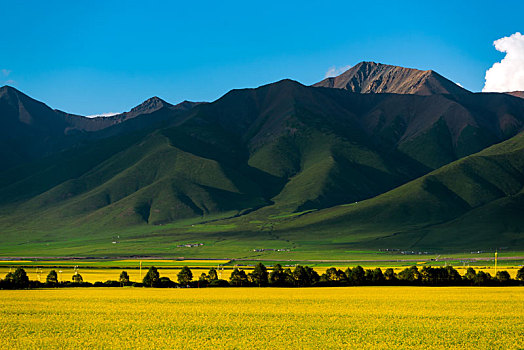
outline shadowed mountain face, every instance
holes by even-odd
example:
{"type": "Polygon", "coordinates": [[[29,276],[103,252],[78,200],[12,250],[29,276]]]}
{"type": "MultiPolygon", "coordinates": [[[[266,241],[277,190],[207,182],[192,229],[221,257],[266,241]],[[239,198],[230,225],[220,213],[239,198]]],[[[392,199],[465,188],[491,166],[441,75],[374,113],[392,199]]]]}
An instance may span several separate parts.
{"type": "MultiPolygon", "coordinates": [[[[95,224],[115,228],[139,225],[158,225],[193,218],[204,220],[236,216],[264,218],[316,209],[339,211],[337,205],[389,197],[386,208],[381,200],[362,217],[370,220],[379,213],[394,227],[401,225],[394,217],[419,225],[440,223],[454,219],[491,201],[494,193],[514,194],[520,183],[520,171],[512,172],[511,168],[520,164],[517,159],[506,167],[512,188],[506,192],[494,190],[497,174],[485,181],[475,176],[489,170],[494,162],[463,162],[458,182],[450,183],[455,175],[437,177],[426,174],[515,136],[524,129],[524,99],[506,94],[468,92],[435,73],[382,65],[363,63],[353,69],[353,88],[308,87],[287,79],[254,89],[233,90],[213,103],[197,104],[187,102],[174,106],[157,98],[150,99],[128,112],[108,118],[85,118],[53,110],[14,89],[5,87],[0,90],[0,122],[6,127],[1,129],[0,206],[0,223],[12,227],[40,227],[51,230],[58,224],[85,227],[95,224]],[[475,192],[465,192],[472,180],[488,194],[475,203],[475,192]],[[394,211],[392,203],[405,201],[420,198],[414,208],[402,203],[406,211],[394,211]],[[435,204],[435,213],[410,215],[435,204]],[[419,183],[408,192],[398,190],[412,183],[419,183]],[[354,93],[357,85],[361,91],[374,93],[354,93]],[[36,219],[18,220],[28,215],[36,219]],[[396,93],[377,93],[392,89],[396,93]]],[[[340,227],[359,221],[351,212],[323,224],[323,210],[296,225],[348,233],[340,227]]]]}
{"type": "Polygon", "coordinates": [[[0,89],[0,122],[2,126],[0,133],[0,170],[61,151],[79,144],[88,139],[104,137],[149,127],[163,120],[171,118],[190,109],[199,103],[194,103],[185,101],[175,106],[167,103],[156,97],[151,98],[128,112],[109,117],[88,118],[51,109],[46,105],[33,99],[12,87],[5,86],[0,89]],[[126,126],[117,127],[127,121],[126,126]],[[136,119],[133,123],[130,119],[136,119]]]}
{"type": "Polygon", "coordinates": [[[343,89],[354,92],[361,93],[385,93],[408,94],[422,95],[441,94],[463,94],[469,92],[435,72],[431,70],[424,71],[413,69],[370,62],[361,62],[340,75],[336,77],[327,78],[313,85],[315,87],[325,87],[343,89]]]}
{"type": "Polygon", "coordinates": [[[44,104],[34,100],[15,89],[4,85],[0,90],[0,169],[6,169],[14,165],[22,163],[42,156],[46,154],[48,150],[60,148],[64,138],[65,132],[69,125],[64,115],[51,109],[44,104]]]}

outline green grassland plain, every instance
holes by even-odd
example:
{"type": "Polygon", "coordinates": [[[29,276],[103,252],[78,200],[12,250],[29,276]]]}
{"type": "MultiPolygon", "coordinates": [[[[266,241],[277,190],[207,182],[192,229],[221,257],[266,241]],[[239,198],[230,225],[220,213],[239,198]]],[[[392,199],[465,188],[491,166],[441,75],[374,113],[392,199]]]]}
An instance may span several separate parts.
{"type": "Polygon", "coordinates": [[[323,260],[327,257],[332,260],[357,260],[398,259],[407,257],[399,251],[412,251],[423,259],[428,255],[436,256],[442,254],[467,258],[480,257],[487,253],[493,254],[496,249],[507,256],[524,256],[522,249],[509,249],[493,243],[491,249],[482,249],[470,244],[453,248],[429,248],[411,247],[410,243],[402,244],[392,242],[367,245],[362,241],[372,241],[383,233],[375,234],[373,229],[366,230],[362,227],[349,227],[354,233],[345,233],[315,234],[314,230],[306,227],[302,230],[282,231],[278,230],[279,225],[291,225],[295,217],[275,219],[269,223],[260,223],[254,219],[244,224],[240,217],[222,224],[201,222],[203,218],[159,226],[141,225],[116,229],[104,226],[98,227],[96,223],[88,226],[76,226],[72,223],[64,222],[63,227],[52,230],[41,230],[36,223],[22,229],[18,227],[2,226],[2,241],[0,245],[0,257],[108,257],[151,256],[197,258],[241,259],[314,260],[323,260]],[[202,243],[201,246],[190,248],[178,247],[188,243],[202,243]]]}

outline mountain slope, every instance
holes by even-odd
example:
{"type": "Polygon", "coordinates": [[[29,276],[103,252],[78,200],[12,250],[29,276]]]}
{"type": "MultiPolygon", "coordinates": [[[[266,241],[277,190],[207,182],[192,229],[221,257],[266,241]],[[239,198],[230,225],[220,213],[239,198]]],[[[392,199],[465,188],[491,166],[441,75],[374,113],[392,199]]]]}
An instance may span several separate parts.
{"type": "Polygon", "coordinates": [[[99,164],[79,177],[66,181],[46,192],[24,203],[18,210],[23,212],[32,211],[45,211],[51,208],[63,218],[76,217],[80,214],[89,214],[84,220],[117,221],[121,224],[146,223],[159,224],[186,217],[201,216],[220,211],[241,210],[265,204],[255,185],[247,178],[243,177],[234,170],[225,168],[216,162],[189,154],[172,146],[168,138],[161,134],[155,133],[99,164]]]}
{"type": "Polygon", "coordinates": [[[354,204],[340,206],[305,215],[285,223],[278,227],[279,231],[288,232],[298,229],[302,232],[314,231],[323,236],[337,237],[340,242],[357,242],[360,247],[370,247],[412,249],[434,249],[438,247],[453,250],[464,248],[496,248],[510,245],[514,248],[524,246],[524,218],[521,213],[524,208],[524,132],[509,140],[454,162],[424,176],[372,199],[354,204]],[[369,236],[368,232],[374,232],[373,236],[369,236]]]}
{"type": "MultiPolygon", "coordinates": [[[[110,210],[120,201],[123,209],[136,214],[139,206],[133,196],[161,180],[170,179],[174,193],[184,193],[185,198],[192,198],[191,191],[202,192],[198,188],[189,186],[181,176],[191,173],[202,164],[216,164],[189,181],[197,185],[249,196],[233,206],[237,212],[265,205],[268,214],[316,209],[367,199],[381,194],[443,165],[515,135],[524,127],[524,101],[504,94],[477,94],[420,96],[391,94],[355,94],[344,90],[307,87],[293,81],[286,80],[254,89],[234,90],[215,102],[198,106],[171,116],[159,129],[146,129],[132,140],[123,133],[111,137],[114,152],[109,149],[105,158],[83,150],[101,142],[95,140],[59,159],[67,164],[78,164],[58,174],[56,170],[64,167],[48,166],[51,161],[0,174],[4,180],[0,190],[5,206],[29,199],[30,207],[21,206],[19,210],[36,211],[44,210],[51,203],[65,206],[60,211],[78,219],[106,207],[110,210]],[[251,184],[243,188],[222,188],[219,183],[228,181],[246,181],[251,184]],[[148,139],[166,146],[150,148],[148,158],[140,158],[148,139]],[[53,174],[61,181],[41,182],[34,174],[53,174]],[[127,174],[138,174],[134,167],[142,163],[139,173],[143,180],[128,180],[127,174]],[[93,160],[89,166],[75,163],[75,159],[84,157],[93,160]],[[177,166],[171,167],[159,161],[164,157],[168,163],[170,153],[177,166]],[[176,161],[175,154],[184,154],[194,161],[176,161]],[[222,180],[207,185],[200,175],[222,180]],[[93,178],[85,175],[106,163],[93,178]],[[118,166],[121,157],[128,161],[118,166]],[[122,189],[113,189],[117,183],[122,189]]],[[[184,217],[201,216],[222,210],[216,197],[197,210],[172,212],[166,208],[161,220],[144,220],[149,223],[171,221],[184,217]]],[[[155,114],[169,112],[162,106],[148,115],[139,116],[98,132],[108,133],[113,129],[121,130],[144,118],[154,118],[155,114]]],[[[149,201],[159,201],[164,193],[154,191],[141,196],[149,201]]],[[[114,219],[115,224],[127,222],[123,217],[114,219]]],[[[179,201],[173,193],[169,201],[179,201]]]]}
{"type": "Polygon", "coordinates": [[[69,124],[57,113],[42,103],[32,99],[26,95],[11,87],[5,86],[0,89],[0,122],[2,126],[0,129],[0,170],[7,169],[13,166],[45,155],[48,151],[61,148],[64,145],[69,145],[64,138],[65,134],[64,132],[69,124]]]}
{"type": "MultiPolygon", "coordinates": [[[[334,104],[318,90],[302,86],[295,82],[283,82],[253,90],[234,91],[213,104],[200,106],[183,117],[178,124],[130,141],[126,138],[112,140],[116,153],[107,152],[108,156],[103,158],[88,151],[73,152],[59,159],[66,164],[74,164],[77,158],[99,159],[100,163],[90,165],[102,169],[93,176],[88,175],[93,171],[78,163],[78,170],[65,172],[51,171],[64,182],[57,184],[52,181],[44,185],[35,174],[48,174],[51,161],[22,170],[4,172],[0,177],[4,179],[0,192],[9,206],[9,198],[16,203],[36,196],[18,207],[17,212],[42,211],[52,205],[57,206],[54,211],[78,218],[102,209],[114,207],[116,202],[133,215],[137,214],[139,205],[133,198],[146,188],[160,181],[171,181],[174,192],[183,192],[186,198],[193,198],[193,192],[202,192],[192,185],[251,196],[233,209],[237,211],[274,203],[289,210],[313,207],[325,207],[351,200],[371,197],[408,180],[424,168],[393,151],[381,152],[354,131],[346,130],[344,135],[336,135],[331,128],[319,132],[315,126],[324,119],[307,111],[317,109],[317,104],[334,104]],[[222,188],[222,184],[228,182],[251,184],[237,189],[232,187],[222,188]],[[148,149],[146,140],[155,140],[163,147],[148,149]],[[189,180],[185,178],[204,164],[209,164],[197,171],[198,176],[189,180]],[[244,126],[241,121],[231,124],[230,117],[243,118],[244,126]],[[141,158],[144,150],[148,150],[146,159],[141,158]],[[185,155],[183,162],[174,154],[185,155]],[[118,159],[126,159],[126,163],[120,164],[118,159]],[[132,170],[140,163],[140,170],[132,170]],[[244,118],[254,118],[246,122],[244,118]],[[208,178],[206,183],[201,176],[208,178]]],[[[201,206],[199,210],[164,213],[166,221],[170,221],[189,216],[203,216],[215,211],[210,209],[218,206],[210,202],[201,206]]],[[[347,118],[347,111],[335,106],[333,110],[326,109],[326,113],[338,116],[343,124],[358,127],[355,121],[347,118]]],[[[165,193],[158,191],[140,195],[151,202],[159,201],[165,193]]],[[[114,220],[117,225],[127,221],[121,217],[114,220]]],[[[146,219],[147,223],[159,223],[163,221],[146,219]]],[[[58,165],[50,169],[62,169],[58,165]]],[[[170,201],[177,201],[174,195],[170,201]]],[[[216,198],[211,202],[218,203],[216,198]]]]}
{"type": "Polygon", "coordinates": [[[426,71],[376,63],[372,62],[361,62],[340,75],[339,76],[327,78],[313,85],[315,87],[323,87],[343,89],[354,92],[361,93],[385,93],[408,94],[424,95],[441,94],[463,94],[469,92],[435,72],[431,70],[426,71]]]}

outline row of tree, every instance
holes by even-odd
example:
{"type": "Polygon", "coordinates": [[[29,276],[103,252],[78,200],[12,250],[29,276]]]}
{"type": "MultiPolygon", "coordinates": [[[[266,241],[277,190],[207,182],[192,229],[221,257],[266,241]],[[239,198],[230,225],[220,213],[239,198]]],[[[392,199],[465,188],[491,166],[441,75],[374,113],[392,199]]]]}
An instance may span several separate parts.
{"type": "MultiPolygon", "coordinates": [[[[158,270],[152,265],[143,279],[142,283],[130,281],[130,277],[126,271],[122,271],[118,281],[110,280],[103,282],[96,282],[94,283],[84,282],[81,274],[77,272],[72,276],[71,281],[59,281],[57,271],[51,270],[47,276],[45,282],[33,281],[29,280],[26,272],[23,268],[19,267],[13,272],[9,272],[4,279],[0,280],[0,289],[22,289],[44,287],[75,287],[106,286],[111,287],[126,286],[163,287],[165,288],[170,287],[187,286],[186,287],[192,286],[193,275],[190,269],[187,267],[182,268],[178,275],[178,284],[172,281],[167,277],[160,277],[158,270]]],[[[212,269],[210,272],[211,278],[218,280],[216,270],[212,269]]]]}
{"type": "Polygon", "coordinates": [[[344,271],[333,267],[328,269],[320,276],[312,267],[297,265],[294,269],[284,268],[279,264],[274,265],[270,273],[264,264],[258,263],[250,273],[235,267],[230,276],[230,281],[219,279],[216,269],[211,268],[208,273],[202,273],[198,280],[194,281],[191,269],[185,265],[177,275],[177,283],[166,277],[161,277],[157,269],[153,266],[149,268],[141,283],[132,282],[127,272],[122,270],[118,281],[96,282],[92,284],[84,281],[79,273],[73,274],[71,282],[59,282],[57,272],[53,270],[47,275],[45,283],[30,281],[24,269],[19,267],[12,273],[8,273],[4,279],[0,281],[0,289],[19,289],[45,287],[91,286],[137,286],[166,288],[179,287],[247,287],[251,286],[264,287],[268,286],[279,287],[339,286],[386,285],[445,286],[499,286],[522,285],[524,281],[524,267],[518,270],[516,279],[512,279],[508,271],[498,271],[494,277],[483,271],[476,271],[471,267],[467,269],[466,273],[463,277],[452,266],[440,267],[424,266],[421,270],[416,266],[412,266],[403,270],[397,274],[392,268],[388,268],[383,272],[380,268],[370,269],[365,269],[360,266],[348,268],[344,271]]]}
{"type": "Polygon", "coordinates": [[[519,270],[514,281],[507,271],[498,271],[494,277],[483,271],[476,272],[472,267],[468,268],[465,275],[461,276],[458,271],[451,266],[441,267],[424,266],[421,270],[416,266],[406,268],[397,274],[392,268],[388,268],[383,272],[381,268],[365,269],[360,266],[348,268],[344,271],[333,267],[328,269],[321,276],[310,267],[298,265],[292,270],[288,268],[283,268],[280,264],[276,264],[270,273],[263,264],[258,264],[252,272],[248,274],[236,268],[232,272],[229,283],[234,286],[276,286],[280,287],[331,286],[391,285],[415,285],[438,286],[453,286],[474,285],[478,286],[495,285],[518,285],[524,283],[524,267],[519,270]]]}

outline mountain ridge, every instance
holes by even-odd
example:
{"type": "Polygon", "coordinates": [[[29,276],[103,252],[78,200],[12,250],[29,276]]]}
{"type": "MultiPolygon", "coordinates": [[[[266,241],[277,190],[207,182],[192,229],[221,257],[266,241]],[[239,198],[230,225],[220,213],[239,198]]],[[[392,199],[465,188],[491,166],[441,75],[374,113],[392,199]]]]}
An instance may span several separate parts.
{"type": "Polygon", "coordinates": [[[432,70],[425,71],[371,62],[361,62],[336,77],[329,77],[311,86],[317,87],[323,87],[345,89],[349,91],[361,93],[390,93],[424,95],[439,94],[456,94],[469,93],[469,91],[459,86],[432,70]]]}
{"type": "Polygon", "coordinates": [[[172,105],[158,98],[150,98],[130,111],[109,117],[90,118],[65,112],[51,108],[45,104],[32,98],[15,88],[6,85],[0,88],[0,122],[4,123],[0,135],[0,170],[29,161],[35,160],[83,143],[87,140],[112,136],[122,133],[132,132],[142,128],[146,128],[160,123],[192,108],[201,103],[185,101],[176,105],[172,105]]]}
{"type": "Polygon", "coordinates": [[[517,97],[522,98],[524,98],[524,91],[514,91],[512,92],[507,92],[507,94],[517,97]]]}

